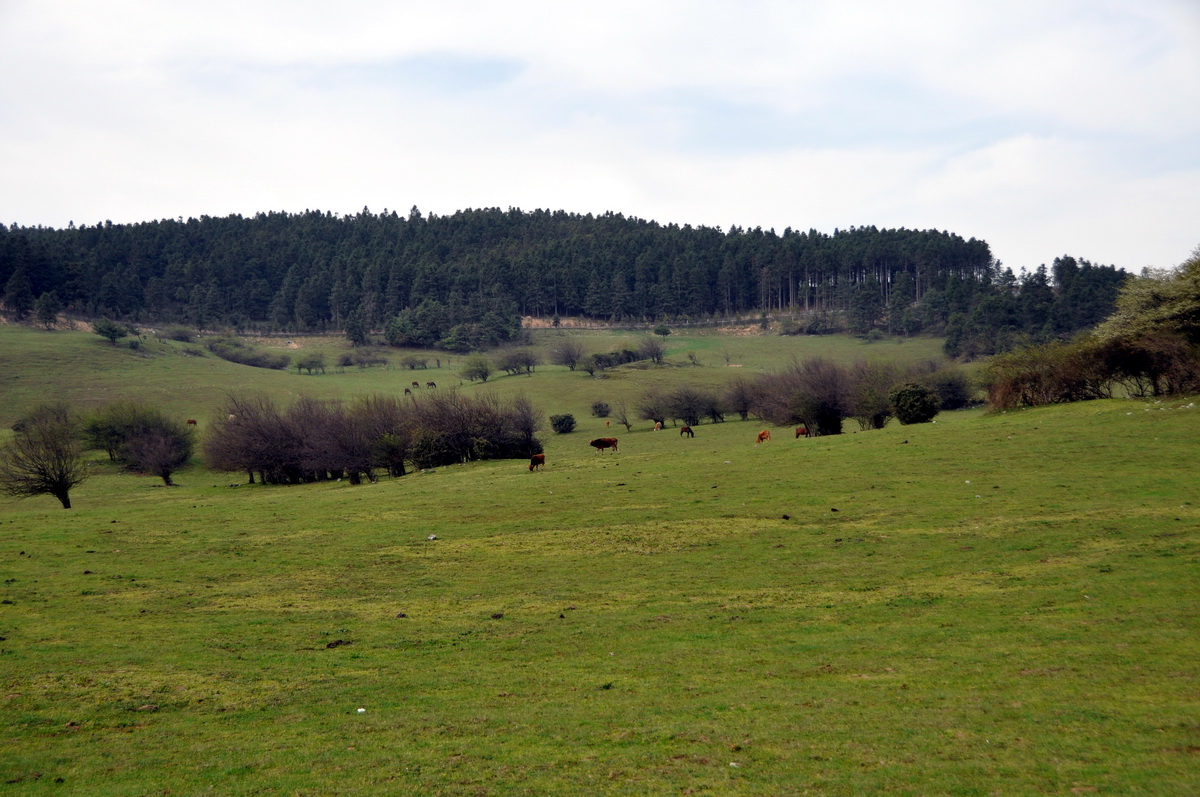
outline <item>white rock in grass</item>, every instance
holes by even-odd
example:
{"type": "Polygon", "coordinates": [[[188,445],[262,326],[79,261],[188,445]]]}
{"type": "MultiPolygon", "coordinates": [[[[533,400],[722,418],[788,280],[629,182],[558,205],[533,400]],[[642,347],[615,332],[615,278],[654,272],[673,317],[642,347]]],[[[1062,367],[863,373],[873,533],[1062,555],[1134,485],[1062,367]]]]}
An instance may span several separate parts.
{"type": "Polygon", "coordinates": [[[361,707],[357,709],[357,713],[361,714],[362,713],[366,713],[366,709],[361,707]]]}

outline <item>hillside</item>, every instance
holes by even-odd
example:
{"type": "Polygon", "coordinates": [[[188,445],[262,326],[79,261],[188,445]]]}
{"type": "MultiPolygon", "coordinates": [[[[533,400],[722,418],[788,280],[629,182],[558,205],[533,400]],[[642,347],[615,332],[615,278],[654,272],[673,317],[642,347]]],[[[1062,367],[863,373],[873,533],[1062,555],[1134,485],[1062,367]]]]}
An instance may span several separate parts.
{"type": "Polygon", "coordinates": [[[0,284],[6,309],[15,319],[32,315],[39,299],[86,317],[108,316],[146,323],[277,331],[332,331],[363,340],[373,330],[395,344],[461,350],[502,344],[517,335],[519,317],[581,316],[620,323],[660,321],[713,324],[768,315],[785,318],[809,332],[884,330],[892,334],[948,334],[955,355],[1001,352],[1021,339],[1050,339],[1097,323],[1109,313],[1125,272],[1066,256],[1018,275],[992,258],[987,242],[940,231],[856,227],[832,232],[693,227],[609,214],[594,216],[560,212],[482,209],[425,217],[415,207],[406,218],[390,211],[339,217],[317,211],[72,227],[63,230],[0,226],[0,284]]]}
{"type": "MultiPolygon", "coordinates": [[[[1200,648],[1198,477],[1200,411],[1193,400],[1108,400],[992,414],[971,410],[940,414],[935,423],[754,445],[761,421],[703,424],[693,440],[643,424],[620,434],[620,453],[595,454],[586,441],[613,430],[586,412],[591,403],[645,388],[771,370],[792,356],[924,358],[939,341],[868,344],[854,338],[671,337],[673,365],[591,377],[559,367],[462,386],[465,393],[525,393],[546,410],[577,413],[577,432],[545,435],[547,466],[539,473],[512,459],[448,466],[360,485],[245,486],[243,474],[213,473],[195,464],[176,473],[177,488],[122,471],[99,453],[69,512],[47,497],[0,504],[4,534],[0,615],[1,779],[18,789],[91,793],[410,793],[781,794],[1146,793],[1190,796],[1200,787],[1194,763],[1200,648]]],[[[372,368],[310,376],[254,369],[182,353],[188,344],[148,341],[133,352],[90,335],[0,327],[3,411],[48,392],[80,402],[138,396],[202,420],[228,388],[251,387],[285,400],[298,390],[326,396],[402,388],[414,373],[452,385],[453,364],[425,372],[372,368]]],[[[622,344],[617,333],[587,332],[588,344],[602,351],[622,344]]],[[[333,346],[331,341],[299,339],[297,347],[333,346]]]]}

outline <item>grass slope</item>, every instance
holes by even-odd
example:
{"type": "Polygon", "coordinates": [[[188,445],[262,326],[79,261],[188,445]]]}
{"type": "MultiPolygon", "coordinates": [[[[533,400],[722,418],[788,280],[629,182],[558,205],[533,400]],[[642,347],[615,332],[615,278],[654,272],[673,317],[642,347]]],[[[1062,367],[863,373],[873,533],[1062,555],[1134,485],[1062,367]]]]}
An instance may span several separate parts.
{"type": "MultiPolygon", "coordinates": [[[[499,371],[486,383],[463,383],[458,374],[464,357],[438,352],[427,353],[431,367],[426,369],[334,367],[339,355],[349,350],[344,338],[294,338],[292,349],[280,338],[263,341],[263,345],[299,356],[313,352],[325,354],[327,373],[311,376],[232,364],[206,353],[201,345],[149,338],[133,351],[125,340],[118,347],[91,333],[0,326],[0,427],[6,429],[30,407],[49,398],[62,398],[84,407],[97,407],[118,398],[139,397],[178,415],[202,420],[208,418],[229,391],[253,391],[271,394],[285,404],[302,393],[322,397],[348,396],[379,392],[400,393],[414,381],[435,381],[440,387],[459,386],[471,391],[486,390],[505,395],[522,392],[538,397],[548,413],[587,413],[593,400],[631,399],[648,385],[686,383],[717,388],[736,376],[777,368],[796,358],[822,356],[844,362],[876,358],[915,362],[940,357],[940,341],[925,338],[870,344],[848,337],[792,338],[765,336],[672,335],[666,339],[669,361],[688,364],[687,351],[696,352],[701,365],[647,370],[618,368],[596,379],[556,366],[540,366],[532,376],[508,376],[499,371]]],[[[589,352],[609,352],[624,346],[636,347],[637,336],[615,332],[535,330],[533,348],[547,360],[551,345],[563,335],[576,336],[589,352]]],[[[397,363],[404,352],[396,352],[390,358],[397,363]]]]}
{"type": "Polygon", "coordinates": [[[228,487],[231,477],[191,468],[171,490],[98,466],[68,513],[48,499],[1,504],[0,707],[0,779],[25,792],[139,793],[454,794],[586,793],[857,794],[1195,793],[1200,788],[1197,606],[1199,409],[1184,402],[1107,401],[997,415],[946,413],[933,424],[753,446],[756,423],[705,424],[690,441],[671,432],[622,434],[621,454],[594,455],[585,442],[601,424],[588,417],[577,434],[549,437],[547,471],[530,474],[520,462],[492,462],[445,468],[366,486],[228,487]]]}

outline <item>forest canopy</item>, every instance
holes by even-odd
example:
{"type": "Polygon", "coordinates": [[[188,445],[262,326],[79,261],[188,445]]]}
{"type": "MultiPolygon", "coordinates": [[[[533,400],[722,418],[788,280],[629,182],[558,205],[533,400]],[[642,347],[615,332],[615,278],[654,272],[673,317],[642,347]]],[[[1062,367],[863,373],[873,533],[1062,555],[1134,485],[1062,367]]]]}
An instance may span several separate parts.
{"type": "Polygon", "coordinates": [[[1044,268],[1018,277],[994,259],[986,242],[943,231],[857,227],[826,233],[663,224],[610,212],[596,216],[544,210],[468,209],[444,216],[364,210],[352,216],[313,211],[75,226],[59,229],[0,225],[0,281],[8,307],[29,315],[37,298],[47,295],[70,313],[145,323],[185,323],[195,327],[298,331],[346,331],[354,341],[373,329],[395,343],[467,350],[506,342],[519,331],[520,317],[580,316],[619,322],[709,322],[745,316],[788,315],[807,320],[800,332],[846,329],[861,334],[880,327],[893,334],[953,333],[954,346],[969,354],[1007,337],[1052,335],[1099,323],[1110,311],[1125,272],[1069,258],[1055,260],[1054,282],[1044,268]],[[1068,307],[1052,308],[1056,299],[1072,291],[1068,307]]]}

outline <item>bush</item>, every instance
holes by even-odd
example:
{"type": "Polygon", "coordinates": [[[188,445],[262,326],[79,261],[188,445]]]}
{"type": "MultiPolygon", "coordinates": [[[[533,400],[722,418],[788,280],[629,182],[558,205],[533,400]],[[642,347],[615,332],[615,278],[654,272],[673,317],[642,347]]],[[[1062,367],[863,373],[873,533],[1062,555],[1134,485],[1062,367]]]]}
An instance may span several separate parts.
{"type": "Polygon", "coordinates": [[[972,400],[972,393],[969,380],[963,369],[957,366],[947,366],[920,378],[920,382],[937,392],[942,410],[952,410],[961,409],[970,405],[972,400]]]}
{"type": "Polygon", "coordinates": [[[572,414],[562,414],[560,415],[550,415],[550,421],[551,427],[554,432],[561,434],[569,433],[575,430],[576,422],[572,414]]]}
{"type": "Polygon", "coordinates": [[[911,382],[902,385],[894,390],[890,396],[895,415],[902,425],[930,422],[938,413],[940,409],[940,402],[937,394],[933,389],[923,385],[911,382]]]}
{"type": "Polygon", "coordinates": [[[475,355],[466,359],[463,367],[460,372],[461,376],[471,381],[478,379],[486,383],[492,372],[492,365],[489,359],[482,355],[475,355]]]}
{"type": "Polygon", "coordinates": [[[285,370],[292,360],[288,354],[276,354],[258,349],[236,338],[213,338],[205,344],[207,349],[217,356],[228,361],[248,366],[278,370],[285,370]]]}
{"type": "Polygon", "coordinates": [[[115,346],[118,339],[128,336],[130,333],[128,327],[125,325],[110,319],[100,319],[92,323],[93,330],[96,334],[109,340],[111,344],[115,346]]]}
{"type": "Polygon", "coordinates": [[[194,445],[192,430],[182,422],[149,405],[126,401],[108,405],[86,420],[83,429],[84,437],[89,447],[106,451],[110,460],[124,464],[129,470],[159,476],[168,487],[172,485],[171,475],[190,460],[194,445]]]}
{"type": "Polygon", "coordinates": [[[195,336],[194,331],[182,326],[169,326],[163,330],[160,336],[167,339],[187,343],[193,343],[195,336]]]}
{"type": "Polygon", "coordinates": [[[610,405],[602,401],[595,401],[591,406],[591,412],[593,416],[601,418],[606,418],[610,415],[611,411],[610,405]]]}

